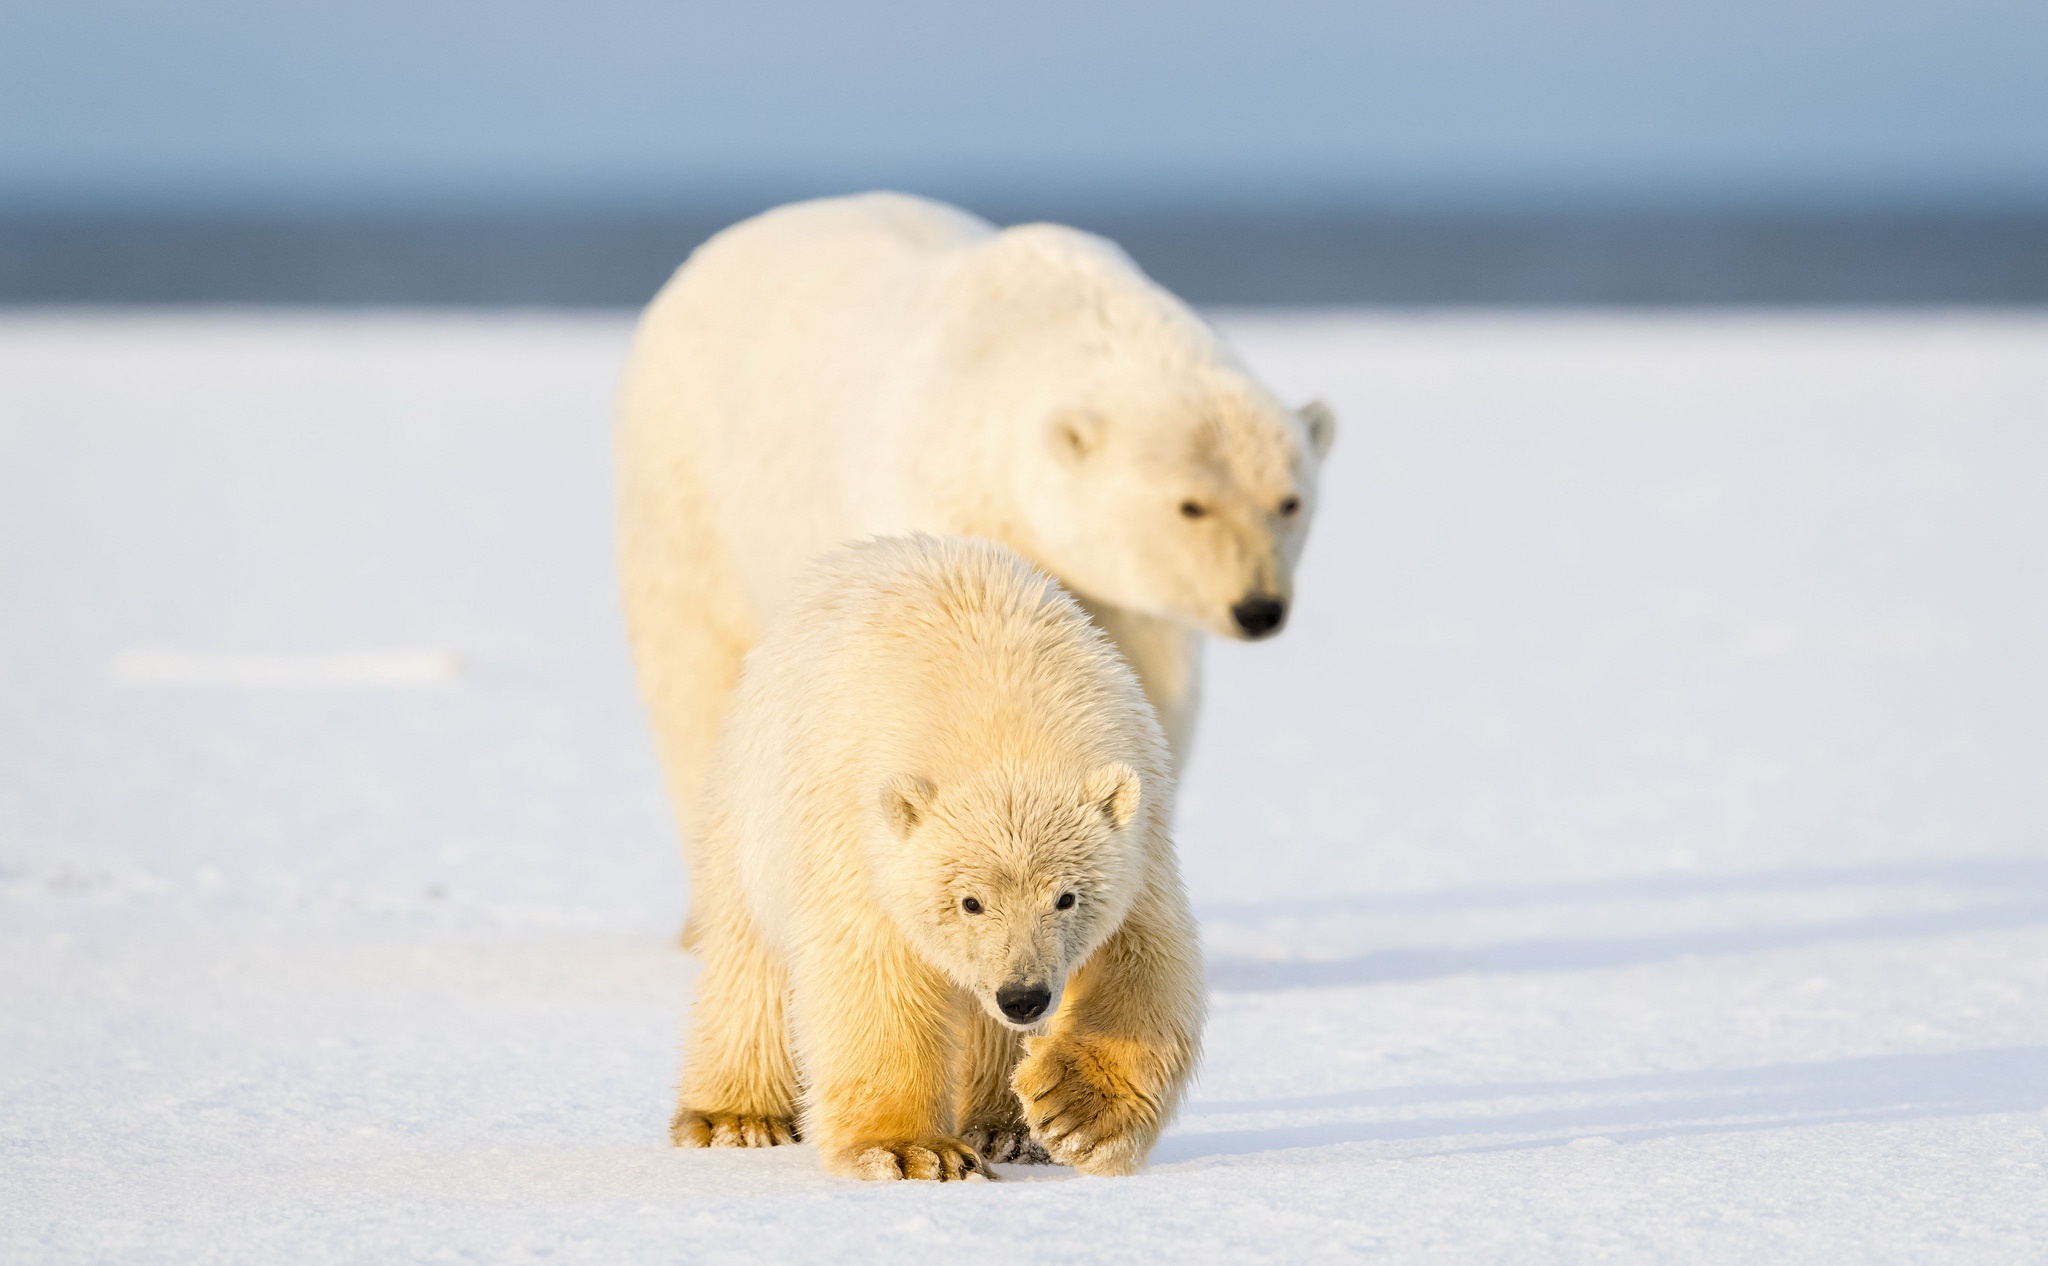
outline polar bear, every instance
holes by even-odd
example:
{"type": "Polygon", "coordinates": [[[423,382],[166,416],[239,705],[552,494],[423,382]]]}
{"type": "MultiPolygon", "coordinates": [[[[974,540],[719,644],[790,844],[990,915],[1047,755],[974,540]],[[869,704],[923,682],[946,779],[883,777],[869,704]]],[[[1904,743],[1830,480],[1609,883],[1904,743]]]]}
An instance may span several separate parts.
{"type": "Polygon", "coordinates": [[[630,643],[684,834],[695,832],[705,763],[745,652],[786,606],[807,560],[852,540],[917,531],[987,537],[1008,544],[1072,590],[1132,663],[1177,755],[1184,752],[1196,712],[1199,630],[1242,639],[1268,636],[1282,626],[1334,419],[1320,403],[1290,411],[1247,373],[1211,329],[1106,241],[1057,225],[995,228],[955,208],[903,195],[874,194],[784,206],[724,230],[697,249],[644,313],[623,383],[617,431],[621,567],[630,643]]]}
{"type": "Polygon", "coordinates": [[[1172,778],[1163,735],[1134,675],[1077,602],[1013,551],[985,540],[881,539],[828,555],[807,573],[790,608],[749,656],[708,771],[706,831],[695,856],[700,973],[672,1137],[679,1146],[767,1146],[803,1138],[816,1143],[831,1172],[868,1178],[953,1179],[988,1175],[990,1160],[1056,1160],[1101,1175],[1136,1170],[1176,1107],[1198,1053],[1204,1006],[1198,943],[1169,836],[1172,778]]]}

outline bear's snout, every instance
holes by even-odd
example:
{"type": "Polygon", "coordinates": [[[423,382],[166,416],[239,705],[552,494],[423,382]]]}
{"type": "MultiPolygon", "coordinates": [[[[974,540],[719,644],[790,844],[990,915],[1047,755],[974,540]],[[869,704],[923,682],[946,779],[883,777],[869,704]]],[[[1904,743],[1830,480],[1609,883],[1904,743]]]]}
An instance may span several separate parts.
{"type": "Polygon", "coordinates": [[[1258,639],[1277,631],[1284,622],[1286,614],[1286,603],[1278,598],[1260,594],[1250,594],[1232,607],[1231,614],[1236,624],[1248,638],[1258,639]]]}
{"type": "Polygon", "coordinates": [[[1046,1010],[1051,998],[1050,990],[1040,983],[1003,985],[996,993],[996,1002],[1002,1013],[1013,1022],[1024,1024],[1037,1020],[1046,1010]]]}

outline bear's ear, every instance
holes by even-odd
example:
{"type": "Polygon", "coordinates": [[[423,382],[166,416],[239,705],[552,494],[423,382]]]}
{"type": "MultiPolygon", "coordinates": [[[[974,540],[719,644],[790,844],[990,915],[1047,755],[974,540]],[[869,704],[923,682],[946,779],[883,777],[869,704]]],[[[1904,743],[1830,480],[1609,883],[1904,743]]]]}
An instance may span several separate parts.
{"type": "Polygon", "coordinates": [[[1047,441],[1056,457],[1071,464],[1078,464],[1100,446],[1107,425],[1100,415],[1084,409],[1070,409],[1057,412],[1048,423],[1047,441]]]}
{"type": "Polygon", "coordinates": [[[1326,456],[1334,440],[1337,426],[1335,413],[1325,401],[1318,399],[1307,403],[1298,410],[1298,415],[1306,426],[1311,446],[1319,461],[1326,456]]]}
{"type": "Polygon", "coordinates": [[[1127,829],[1138,811],[1142,789],[1138,776],[1129,766],[1121,762],[1113,762],[1098,769],[1088,778],[1084,791],[1085,801],[1100,810],[1117,830],[1127,829]]]}
{"type": "Polygon", "coordinates": [[[936,788],[930,780],[921,776],[898,774],[887,780],[881,789],[879,800],[885,818],[900,837],[907,838],[928,816],[936,788]]]}

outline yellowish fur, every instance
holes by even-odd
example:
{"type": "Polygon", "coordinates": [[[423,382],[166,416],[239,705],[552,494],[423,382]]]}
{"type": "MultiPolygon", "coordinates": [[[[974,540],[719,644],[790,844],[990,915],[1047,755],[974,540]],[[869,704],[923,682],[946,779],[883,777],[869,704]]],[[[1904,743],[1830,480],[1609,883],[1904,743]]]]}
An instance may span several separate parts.
{"type": "Polygon", "coordinates": [[[645,312],[621,390],[618,430],[621,562],[630,641],[684,836],[701,833],[703,774],[744,654],[788,605],[806,561],[852,540],[917,531],[986,537],[1010,545],[1076,594],[1133,666],[1178,761],[1191,734],[1198,698],[1200,631],[1240,637],[1230,608],[1250,594],[1287,600],[1334,422],[1319,404],[1292,411],[1256,382],[1208,327],[1107,242],[1054,224],[1000,230],[957,209],[895,194],[795,203],[731,227],[697,250],[645,312]]]}
{"type": "Polygon", "coordinates": [[[1108,1175],[1138,1169],[1178,1103],[1197,1056],[1203,1011],[1199,951],[1169,836],[1173,778],[1164,738],[1135,677],[1077,602],[1012,551],[985,541],[916,537],[875,541],[826,556],[808,574],[791,609],[750,655],[709,769],[704,837],[693,864],[701,974],[673,1135],[678,1145],[772,1145],[802,1134],[833,1172],[871,1178],[985,1176],[990,1160],[1052,1159],[1108,1175]],[[1004,1015],[998,994],[1027,985],[1050,994],[1046,1015],[1028,1023],[1004,1015]]]}

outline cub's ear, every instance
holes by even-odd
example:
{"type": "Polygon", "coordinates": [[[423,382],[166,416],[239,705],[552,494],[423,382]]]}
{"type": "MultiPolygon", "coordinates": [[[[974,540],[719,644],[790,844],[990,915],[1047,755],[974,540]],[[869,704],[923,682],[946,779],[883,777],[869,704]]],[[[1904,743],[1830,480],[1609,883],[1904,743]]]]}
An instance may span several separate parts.
{"type": "Polygon", "coordinates": [[[1090,775],[1084,787],[1084,795],[1086,802],[1099,809],[1117,830],[1127,829],[1134,818],[1141,800],[1142,786],[1137,774],[1123,762],[1113,762],[1099,768],[1090,775]]]}
{"type": "Polygon", "coordinates": [[[1085,459],[1100,447],[1107,425],[1100,415],[1084,409],[1067,409],[1054,414],[1048,425],[1047,441],[1056,457],[1071,464],[1076,464],[1085,459]]]}
{"type": "Polygon", "coordinates": [[[1297,412],[1306,427],[1312,449],[1319,460],[1326,456],[1335,438],[1337,424],[1334,412],[1326,402],[1318,399],[1304,404],[1297,412]]]}
{"type": "Polygon", "coordinates": [[[885,818],[900,838],[906,838],[927,818],[936,791],[935,784],[922,776],[899,774],[887,779],[879,793],[879,802],[885,818]]]}

